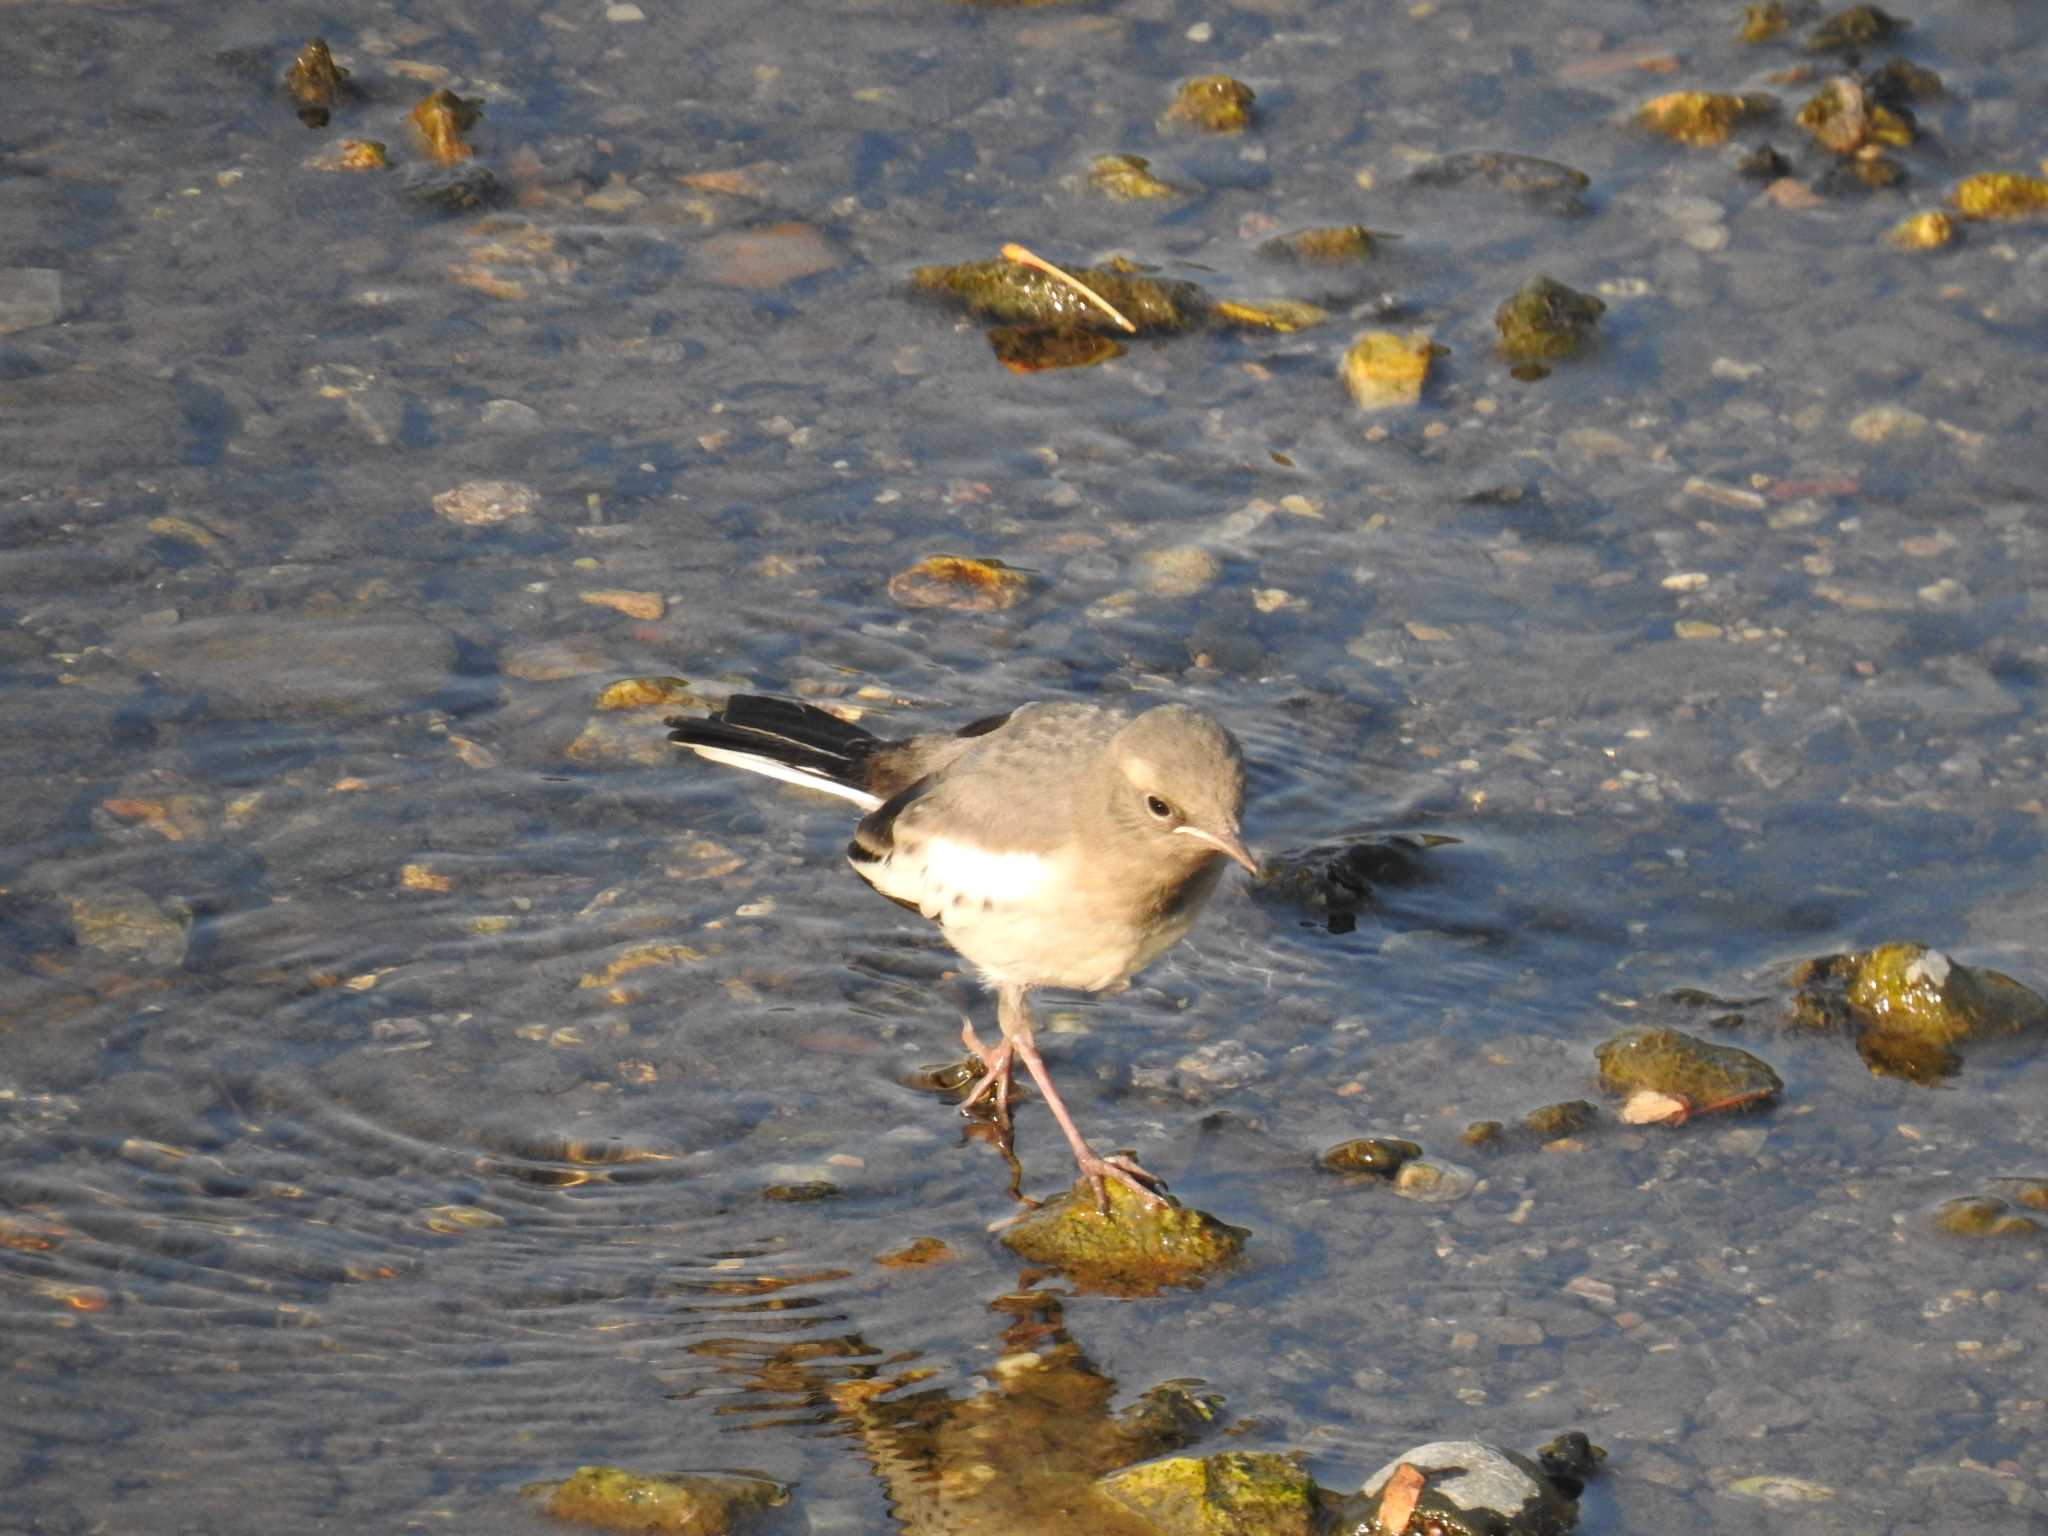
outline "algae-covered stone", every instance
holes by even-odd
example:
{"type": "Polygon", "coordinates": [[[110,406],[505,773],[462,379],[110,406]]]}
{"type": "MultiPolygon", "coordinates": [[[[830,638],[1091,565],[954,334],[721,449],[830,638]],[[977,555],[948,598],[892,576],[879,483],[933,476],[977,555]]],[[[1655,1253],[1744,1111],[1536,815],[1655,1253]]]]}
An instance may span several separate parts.
{"type": "Polygon", "coordinates": [[[429,158],[442,167],[453,166],[472,157],[476,151],[462,138],[479,120],[483,103],[480,98],[464,98],[443,87],[415,104],[410,116],[429,158]]]}
{"type": "Polygon", "coordinates": [[[1247,1233],[1170,1200],[1151,1206],[1115,1179],[1105,1182],[1109,1211],[1099,1211],[1093,1189],[1084,1178],[1066,1192],[1012,1223],[1002,1234],[1002,1243],[1024,1259],[1053,1267],[1084,1288],[1130,1295],[1150,1295],[1167,1286],[1195,1286],[1233,1261],[1241,1251],[1247,1233]]]}
{"type": "Polygon", "coordinates": [[[534,1485],[526,1491],[544,1497],[543,1511],[554,1518],[606,1530],[660,1536],[725,1536],[742,1528],[755,1513],[785,1503],[789,1490],[767,1479],[734,1474],[644,1475],[613,1467],[585,1466],[558,1483],[534,1485]]]}
{"type": "Polygon", "coordinates": [[[1737,33],[1739,41],[1753,44],[1767,41],[1785,32],[1793,21],[1784,0],[1757,0],[1745,7],[1744,16],[1737,33]]]}
{"type": "Polygon", "coordinates": [[[1583,1133],[1599,1123],[1599,1111],[1596,1106],[1585,1100],[1572,1100],[1544,1106],[1525,1115],[1520,1123],[1522,1128],[1536,1138],[1547,1141],[1556,1140],[1583,1133]]]}
{"type": "Polygon", "coordinates": [[[284,90],[296,107],[300,120],[310,127],[325,127],[330,120],[332,109],[344,101],[360,96],[360,90],[351,82],[349,71],[337,65],[324,38],[314,37],[308,41],[289,67],[284,78],[284,90]]]}
{"type": "Polygon", "coordinates": [[[1885,236],[1887,242],[1903,250],[1916,251],[1940,248],[1952,242],[1955,233],[1953,221],[1939,210],[1929,210],[1908,217],[1892,227],[1885,236]]]}
{"type": "Polygon", "coordinates": [[[1194,78],[1182,84],[1161,120],[1168,125],[1188,127],[1208,133],[1234,133],[1242,131],[1251,124],[1254,94],[1248,86],[1228,75],[1214,74],[1194,78]]]}
{"type": "Polygon", "coordinates": [[[1665,94],[1641,105],[1634,117],[1640,126],[1690,146],[1713,146],[1725,143],[1737,128],[1766,117],[1777,108],[1774,98],[1761,94],[1739,94],[1702,91],[1684,91],[1665,94]]]}
{"type": "Polygon", "coordinates": [[[1090,185],[1105,196],[1115,201],[1166,200],[1184,195],[1182,190],[1158,177],[1150,170],[1150,162],[1146,157],[1125,153],[1102,155],[1091,163],[1087,178],[1090,185]]]}
{"type": "Polygon", "coordinates": [[[1794,1027],[1849,1031],[1872,1071],[1926,1083],[1951,1075],[1961,1066],[1961,1046],[1987,1040],[2048,1035],[2048,1001],[2008,975],[1957,963],[1941,952],[1915,943],[1892,943],[1861,952],[1824,956],[1803,966],[1795,975],[1794,1027]]]}
{"type": "Polygon", "coordinates": [[[1824,19],[1808,37],[1806,45],[1809,50],[1819,52],[1860,50],[1889,39],[1909,24],[1874,5],[1859,4],[1835,13],[1824,19]]]}
{"type": "Polygon", "coordinates": [[[1389,237],[1377,234],[1364,225],[1310,227],[1271,238],[1258,247],[1259,254],[1270,259],[1293,261],[1310,265],[1346,265],[1366,261],[1374,254],[1375,240],[1389,237]]]}
{"type": "Polygon", "coordinates": [[[1662,1028],[1636,1028],[1620,1033],[1597,1048],[1596,1057],[1602,1087],[1617,1094],[1641,1090],[1673,1097],[1694,1113],[1764,1104],[1782,1093],[1783,1082],[1769,1065],[1747,1051],[1729,1046],[1716,1045],[1681,1031],[1662,1028]]]}
{"type": "Polygon", "coordinates": [[[1218,299],[1212,307],[1215,320],[1240,326],[1286,334],[1310,328],[1329,319],[1329,313],[1317,306],[1301,301],[1281,299],[1253,300],[1218,299]]]}
{"type": "Polygon", "coordinates": [[[1591,341],[1606,304],[1596,297],[1572,289],[1541,274],[1501,303],[1494,316],[1502,355],[1510,361],[1525,362],[1555,360],[1577,354],[1591,341]]]}
{"type": "Polygon", "coordinates": [[[1325,1150],[1317,1160],[1318,1166],[1329,1172],[1344,1174],[1366,1174],[1391,1179],[1410,1161],[1422,1156],[1423,1149],[1414,1142],[1399,1138],[1374,1136],[1349,1140],[1325,1150]]]}
{"type": "Polygon", "coordinates": [[[2005,1199],[1987,1195],[1954,1197],[1941,1203],[1933,1213],[1933,1223],[1938,1230],[1950,1235],[1965,1237],[2002,1237],[2031,1235],[2043,1231],[2043,1223],[2033,1216],[2013,1210],[2005,1199]]]}
{"type": "Polygon", "coordinates": [[[1028,590],[1028,577],[1024,572],[995,559],[932,554],[892,577],[887,588],[890,598],[906,607],[941,608],[966,612],[991,612],[1012,608],[1028,590]]]}
{"type": "MultiPolygon", "coordinates": [[[[913,290],[953,297],[974,313],[1004,323],[1099,331],[1117,329],[1114,322],[1072,285],[1039,268],[1005,258],[915,268],[909,276],[913,290]]],[[[1119,260],[1069,273],[1127,318],[1139,333],[1172,333],[1186,330],[1206,319],[1210,302],[1195,283],[1155,276],[1126,261],[1119,260]]]]}
{"type": "Polygon", "coordinates": [[[1319,1529],[1320,1492],[1295,1456],[1272,1453],[1223,1452],[1205,1458],[1179,1457],[1120,1470],[1102,1479],[1101,1487],[1113,1500],[1145,1519],[1159,1536],[1310,1536],[1319,1529]]]}
{"type": "Polygon", "coordinates": [[[1828,80],[1797,114],[1796,122],[1833,153],[1847,155],[1873,143],[1904,148],[1914,141],[1913,125],[1907,115],[1874,101],[1860,81],[1847,75],[1828,80]]]}
{"type": "Polygon", "coordinates": [[[1361,333],[1347,350],[1340,365],[1340,375],[1360,410],[1377,411],[1412,405],[1419,401],[1431,362],[1440,352],[1430,330],[1404,331],[1374,330],[1361,333]]]}
{"type": "Polygon", "coordinates": [[[1582,194],[1591,182],[1584,172],[1563,163],[1513,152],[1476,150],[1454,152],[1423,162],[1409,173],[1409,182],[1421,187],[1472,190],[1514,195],[1545,210],[1566,214],[1577,214],[1585,209],[1582,194]]]}
{"type": "Polygon", "coordinates": [[[171,968],[183,964],[192,914],[177,902],[162,907],[146,893],[134,887],[116,885],[101,888],[70,898],[70,914],[74,937],[81,948],[98,950],[117,959],[132,959],[171,968]]]}
{"type": "Polygon", "coordinates": [[[651,676],[621,679],[604,687],[594,705],[600,711],[626,711],[660,707],[700,705],[703,701],[693,694],[684,678],[670,676],[651,676]]]}
{"type": "Polygon", "coordinates": [[[2016,219],[2032,217],[2048,211],[2048,179],[2020,173],[1988,172],[1967,177],[1952,193],[1951,202],[1964,217],[1972,219],[2016,219]]]}

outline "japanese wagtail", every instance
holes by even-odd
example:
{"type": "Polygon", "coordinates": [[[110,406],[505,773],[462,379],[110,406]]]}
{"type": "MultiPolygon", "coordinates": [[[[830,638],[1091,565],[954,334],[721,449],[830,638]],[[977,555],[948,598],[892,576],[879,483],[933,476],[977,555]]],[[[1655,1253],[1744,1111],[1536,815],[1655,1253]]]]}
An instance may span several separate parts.
{"type": "Polygon", "coordinates": [[[818,707],[762,696],[736,695],[708,717],[673,717],[671,739],[703,757],[848,799],[864,812],[847,851],[854,870],[880,893],[938,923],[953,948],[997,991],[1001,1042],[988,1050],[965,1020],[961,1039],[986,1068],[965,1104],[990,1097],[1005,1128],[1013,1060],[1023,1062],[1105,1209],[1105,1179],[1116,1179],[1155,1204],[1162,1182],[1125,1154],[1097,1155],[1082,1136],[1048,1075],[1034,1040],[1028,994],[1037,987],[1114,992],[1183,937],[1216,887],[1226,858],[1258,873],[1240,832],[1246,775],[1241,750],[1228,729],[1195,708],[1167,703],[1132,716],[1087,703],[1031,703],[946,733],[885,740],[818,707]]]}

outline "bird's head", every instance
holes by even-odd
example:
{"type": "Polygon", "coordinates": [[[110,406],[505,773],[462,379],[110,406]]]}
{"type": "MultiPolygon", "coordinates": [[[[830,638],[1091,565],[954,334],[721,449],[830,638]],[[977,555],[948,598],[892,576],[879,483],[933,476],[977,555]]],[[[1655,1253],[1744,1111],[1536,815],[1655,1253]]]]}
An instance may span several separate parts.
{"type": "Polygon", "coordinates": [[[1219,855],[1230,858],[1256,876],[1259,866],[1243,842],[1240,827],[1246,779],[1243,755],[1231,732],[1206,714],[1183,705],[1163,705],[1135,717],[1114,736],[1110,749],[1116,772],[1114,811],[1119,822],[1138,831],[1161,857],[1197,869],[1206,859],[1219,855]]]}

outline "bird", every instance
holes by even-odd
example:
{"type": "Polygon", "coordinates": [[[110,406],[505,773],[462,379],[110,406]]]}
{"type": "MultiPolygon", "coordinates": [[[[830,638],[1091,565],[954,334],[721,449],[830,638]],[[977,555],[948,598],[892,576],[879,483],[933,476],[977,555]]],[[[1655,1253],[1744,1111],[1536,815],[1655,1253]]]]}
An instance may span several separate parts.
{"type": "Polygon", "coordinates": [[[1128,1154],[1098,1155],[1081,1133],[1051,1079],[1035,1042],[1030,996],[1037,988],[1116,992],[1187,934],[1232,861],[1256,877],[1260,869],[1241,832],[1246,783],[1245,757],[1234,735],[1213,716],[1185,704],[1164,703],[1133,713],[1085,701],[1032,702],[945,732],[887,739],[816,705],[763,695],[735,694],[707,715],[670,717],[670,740],[701,758],[841,797],[863,812],[846,851],[853,870],[880,894],[930,920],[996,995],[1000,1041],[986,1047],[964,1015],[961,1039],[983,1068],[961,1108],[988,1100],[1007,1134],[1013,1064],[1021,1061],[1067,1141],[1100,1211],[1108,1211],[1107,1180],[1127,1186],[1148,1206],[1159,1206],[1165,1184],[1128,1154]]]}

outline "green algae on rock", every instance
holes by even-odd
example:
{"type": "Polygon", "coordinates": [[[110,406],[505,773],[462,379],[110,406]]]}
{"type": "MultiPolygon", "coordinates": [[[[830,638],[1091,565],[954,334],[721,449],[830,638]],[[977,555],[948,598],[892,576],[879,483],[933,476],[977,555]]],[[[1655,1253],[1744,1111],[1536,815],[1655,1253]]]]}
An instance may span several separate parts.
{"type": "MultiPolygon", "coordinates": [[[[975,314],[1006,324],[1036,325],[1066,330],[1106,331],[1120,328],[1071,285],[1035,267],[1000,257],[985,260],[914,268],[909,278],[913,290],[953,297],[975,314]]],[[[1211,305],[1199,285],[1156,276],[1120,257],[1100,266],[1075,269],[1070,274],[1121,312],[1140,334],[1173,334],[1190,329],[1205,319],[1211,305]]]]}
{"type": "Polygon", "coordinates": [[[1423,1155],[1423,1149],[1416,1143],[1400,1138],[1372,1136],[1352,1139],[1325,1150],[1317,1159],[1317,1165],[1325,1171],[1340,1174],[1367,1174],[1386,1179],[1394,1177],[1406,1163],[1423,1155]]]}
{"type": "Polygon", "coordinates": [[[289,67],[283,81],[284,90],[294,104],[301,121],[309,127],[318,128],[327,126],[334,108],[345,100],[361,97],[361,91],[351,80],[349,71],[336,64],[326,41],[316,36],[308,41],[289,67]]]}
{"type": "Polygon", "coordinates": [[[1595,1054],[1602,1086],[1612,1093],[1647,1093],[1675,1100],[1670,1114],[1653,1117],[1683,1119],[1691,1114],[1755,1106],[1771,1101],[1784,1091],[1781,1079],[1770,1066],[1752,1054],[1737,1047],[1717,1045],[1681,1031],[1665,1028],[1636,1028],[1623,1031],[1598,1047],[1595,1054]]]}
{"type": "Polygon", "coordinates": [[[1395,237],[1376,232],[1362,225],[1351,225],[1310,227],[1270,238],[1258,246],[1258,254],[1269,259],[1291,261],[1307,265],[1344,265],[1364,262],[1373,256],[1376,241],[1395,237]]]}
{"type": "Polygon", "coordinates": [[[1824,18],[1806,40],[1808,50],[1816,52],[1833,52],[1857,50],[1888,40],[1910,24],[1872,4],[1857,4],[1824,18]]]}
{"type": "Polygon", "coordinates": [[[891,599],[905,607],[940,608],[964,612],[992,612],[1012,608],[1028,591],[1028,574],[997,559],[931,554],[891,577],[886,589],[891,599]]]}
{"type": "Polygon", "coordinates": [[[737,1474],[645,1475],[607,1466],[585,1466],[558,1483],[531,1485],[525,1492],[546,1498],[542,1510],[552,1518],[612,1531],[660,1536],[726,1536],[741,1529],[755,1513],[785,1503],[789,1489],[767,1479],[737,1474]]]}
{"type": "Polygon", "coordinates": [[[1869,145],[1910,146],[1914,140],[1914,128],[1909,116],[1875,101],[1862,83],[1852,76],[1842,75],[1828,80],[1795,116],[1798,125],[1808,130],[1823,147],[1839,155],[1851,154],[1869,145]]]}
{"type": "Polygon", "coordinates": [[[1408,174],[1409,183],[1423,187],[1481,191],[1514,195],[1543,210],[1570,215],[1585,211],[1582,195],[1591,179],[1572,166],[1538,157],[1506,151],[1470,150],[1453,152],[1420,163],[1408,174]]]}
{"type": "Polygon", "coordinates": [[[1205,1457],[1178,1457],[1123,1469],[1105,1476],[1100,1486],[1112,1499],[1145,1520],[1159,1536],[1311,1536],[1321,1528],[1322,1495],[1296,1455],[1254,1452],[1224,1452],[1205,1457]]]}
{"type": "Polygon", "coordinates": [[[2048,179],[2021,173],[1987,172],[1970,176],[1960,183],[1951,195],[1951,203],[1964,217],[1972,219],[2022,219],[2048,212],[2048,179]]]}
{"type": "Polygon", "coordinates": [[[1166,200],[1186,195],[1184,189],[1174,186],[1152,173],[1149,159],[1135,154],[1118,153],[1099,156],[1091,163],[1087,177],[1088,183],[1103,195],[1114,201],[1166,200]]]}
{"type": "Polygon", "coordinates": [[[1512,362],[1550,361],[1569,357],[1583,350],[1596,334],[1597,323],[1607,306],[1600,300],[1540,274],[1503,302],[1494,314],[1501,355],[1512,362]]]}
{"type": "Polygon", "coordinates": [[[1937,1230],[1952,1236],[1978,1238],[2034,1235],[2044,1230],[2044,1223],[2036,1217],[2013,1210],[2006,1200],[1993,1195],[1954,1196],[1936,1207],[1932,1219],[1937,1230]]]}
{"type": "Polygon", "coordinates": [[[1693,90],[1668,93],[1644,103],[1634,115],[1638,125],[1689,146],[1715,146],[1725,143],[1736,129],[1773,113],[1778,105],[1775,98],[1759,93],[1739,94],[1693,90]]]}
{"type": "Polygon", "coordinates": [[[1925,1083],[1952,1075],[1961,1066],[1961,1046],[1986,1040],[2048,1034],[2048,1001],[2008,975],[1957,963],[1941,952],[1916,943],[1890,943],[1866,951],[1825,956],[1806,963],[1796,972],[1792,1022],[1797,1028],[1850,1032],[1871,1071],[1925,1083]]]}
{"type": "Polygon", "coordinates": [[[1228,75],[1212,74],[1189,79],[1180,86],[1173,101],[1162,115],[1162,125],[1192,128],[1202,132],[1224,134],[1240,132],[1250,126],[1255,95],[1249,87],[1228,75]]]}
{"type": "Polygon", "coordinates": [[[1745,7],[1744,16],[1737,34],[1738,41],[1752,44],[1764,42],[1781,35],[1791,26],[1793,18],[1783,0],[1756,0],[1745,7]]]}
{"type": "Polygon", "coordinates": [[[1011,1223],[1001,1234],[1002,1243],[1025,1260],[1053,1267],[1082,1288],[1124,1295],[1150,1295],[1171,1286],[1195,1286],[1236,1260],[1248,1233],[1170,1200],[1151,1206],[1116,1181],[1107,1182],[1108,1213],[1098,1210],[1094,1191],[1083,1178],[1068,1191],[1011,1223]]]}

